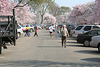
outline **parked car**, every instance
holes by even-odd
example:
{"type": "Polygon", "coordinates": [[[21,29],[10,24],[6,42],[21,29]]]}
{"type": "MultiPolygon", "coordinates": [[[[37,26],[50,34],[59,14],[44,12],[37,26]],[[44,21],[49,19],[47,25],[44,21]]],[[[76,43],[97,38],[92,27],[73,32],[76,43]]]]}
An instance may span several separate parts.
{"type": "Polygon", "coordinates": [[[98,25],[80,25],[78,26],[73,30],[72,37],[76,37],[75,38],[79,35],[77,34],[82,34],[89,31],[90,30],[97,28],[100,28],[100,26],[98,25]]]}
{"type": "Polygon", "coordinates": [[[23,27],[22,26],[18,24],[17,29],[17,37],[19,38],[23,33],[23,27]]]}
{"type": "Polygon", "coordinates": [[[42,29],[41,25],[37,25],[37,29],[42,29]]]}
{"type": "Polygon", "coordinates": [[[37,27],[37,25],[35,24],[31,24],[35,27],[37,27]]]}
{"type": "Polygon", "coordinates": [[[31,33],[32,32],[34,31],[34,26],[30,24],[26,24],[24,26],[23,24],[23,29],[24,33],[26,30],[26,26],[28,26],[31,33]]]}
{"type": "Polygon", "coordinates": [[[74,25],[66,25],[66,27],[68,31],[69,35],[71,35],[71,30],[73,30],[77,27],[74,25]]]}
{"type": "Polygon", "coordinates": [[[100,35],[98,36],[93,36],[91,39],[90,46],[97,47],[99,52],[100,52],[100,35]]]}
{"type": "Polygon", "coordinates": [[[91,37],[95,36],[100,35],[100,29],[93,29],[95,30],[91,30],[83,34],[78,34],[77,38],[77,42],[80,43],[81,43],[85,46],[90,46],[91,37]]]}

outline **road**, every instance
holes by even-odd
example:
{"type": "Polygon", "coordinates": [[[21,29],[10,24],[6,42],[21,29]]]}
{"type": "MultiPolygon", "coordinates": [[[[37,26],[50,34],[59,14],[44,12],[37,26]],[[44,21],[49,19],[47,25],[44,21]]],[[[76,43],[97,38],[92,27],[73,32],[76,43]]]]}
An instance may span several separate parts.
{"type": "Polygon", "coordinates": [[[54,37],[56,36],[50,37],[48,31],[46,30],[39,30],[38,32],[39,36],[37,37],[33,37],[33,33],[32,32],[30,37],[26,37],[22,36],[17,41],[17,45],[15,46],[11,45],[7,47],[9,48],[6,50],[3,49],[2,55],[0,55],[0,67],[99,67],[100,65],[100,53],[98,53],[97,48],[89,47],[85,47],[81,44],[77,43],[76,40],[70,37],[68,38],[67,42],[67,46],[66,48],[62,47],[61,46],[61,39],[59,38],[54,37]]]}

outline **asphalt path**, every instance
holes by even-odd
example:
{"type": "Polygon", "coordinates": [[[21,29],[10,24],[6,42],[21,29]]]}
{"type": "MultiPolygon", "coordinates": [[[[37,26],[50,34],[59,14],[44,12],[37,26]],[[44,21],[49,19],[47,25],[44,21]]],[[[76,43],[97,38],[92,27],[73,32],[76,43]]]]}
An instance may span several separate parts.
{"type": "Polygon", "coordinates": [[[40,36],[36,37],[33,37],[34,33],[33,34],[32,32],[30,37],[24,37],[24,35],[23,35],[17,40],[17,44],[16,46],[10,45],[8,45],[8,49],[4,50],[4,48],[1,56],[0,54],[0,67],[100,67],[100,53],[98,53],[97,48],[89,47],[85,47],[81,44],[77,43],[75,39],[70,37],[67,40],[67,47],[65,48],[61,46],[61,39],[60,37],[56,38],[54,33],[53,37],[50,37],[49,34],[48,30],[38,30],[38,35],[40,36]]]}

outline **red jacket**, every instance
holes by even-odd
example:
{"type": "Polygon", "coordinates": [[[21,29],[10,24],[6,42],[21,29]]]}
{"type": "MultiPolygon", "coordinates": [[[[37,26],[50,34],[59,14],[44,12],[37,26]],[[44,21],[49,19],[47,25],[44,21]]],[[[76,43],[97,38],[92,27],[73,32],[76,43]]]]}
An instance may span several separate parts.
{"type": "Polygon", "coordinates": [[[35,32],[37,32],[37,29],[35,29],[35,32]]]}

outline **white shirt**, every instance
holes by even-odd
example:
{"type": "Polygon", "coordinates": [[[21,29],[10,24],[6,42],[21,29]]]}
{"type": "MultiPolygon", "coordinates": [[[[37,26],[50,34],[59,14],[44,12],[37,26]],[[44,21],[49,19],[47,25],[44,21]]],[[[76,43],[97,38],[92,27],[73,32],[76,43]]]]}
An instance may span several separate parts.
{"type": "Polygon", "coordinates": [[[54,25],[52,26],[53,30],[55,30],[55,26],[54,25]]]}
{"type": "Polygon", "coordinates": [[[51,25],[49,28],[49,32],[53,32],[53,27],[51,25]]]}

